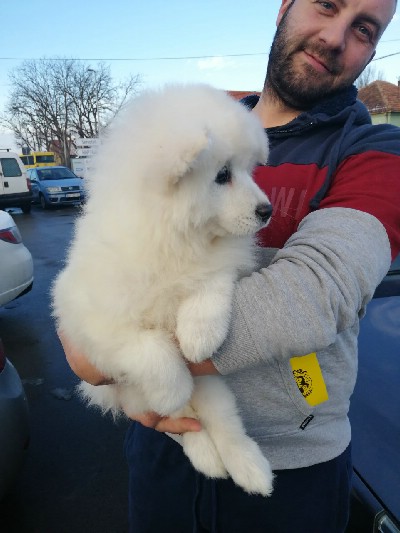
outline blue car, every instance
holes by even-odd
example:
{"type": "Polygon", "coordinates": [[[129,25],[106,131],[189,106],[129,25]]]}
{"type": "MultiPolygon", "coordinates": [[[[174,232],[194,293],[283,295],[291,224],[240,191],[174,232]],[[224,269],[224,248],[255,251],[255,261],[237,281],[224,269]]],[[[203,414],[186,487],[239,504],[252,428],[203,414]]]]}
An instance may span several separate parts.
{"type": "Polygon", "coordinates": [[[32,168],[27,170],[28,177],[30,180],[33,198],[33,202],[38,203],[45,209],[51,206],[68,205],[78,205],[84,202],[85,194],[83,184],[83,180],[74,174],[69,168],[62,166],[49,166],[40,168],[32,168]]]}
{"type": "Polygon", "coordinates": [[[359,368],[357,384],[351,400],[350,417],[352,428],[353,466],[353,494],[351,518],[347,533],[369,532],[400,533],[400,345],[400,255],[392,264],[390,271],[376,291],[373,299],[368,306],[366,315],[361,321],[359,344],[359,368]]]}

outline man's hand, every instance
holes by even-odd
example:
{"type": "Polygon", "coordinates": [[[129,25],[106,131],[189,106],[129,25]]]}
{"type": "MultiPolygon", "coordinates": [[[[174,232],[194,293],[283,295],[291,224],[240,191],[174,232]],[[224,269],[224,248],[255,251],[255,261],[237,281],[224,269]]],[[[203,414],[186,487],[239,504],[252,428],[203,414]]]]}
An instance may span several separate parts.
{"type": "MultiPolygon", "coordinates": [[[[192,431],[199,432],[202,428],[200,421],[196,419],[187,417],[175,418],[167,417],[163,417],[154,412],[150,412],[139,416],[131,417],[135,420],[139,422],[143,425],[154,429],[160,432],[166,432],[176,434],[180,434],[192,431]]],[[[200,363],[188,363],[188,368],[193,376],[215,375],[219,373],[210,359],[209,359],[200,363]]]]}
{"type": "Polygon", "coordinates": [[[214,365],[211,359],[208,359],[200,363],[194,363],[188,362],[187,365],[191,373],[194,377],[198,376],[213,375],[219,375],[218,371],[214,365]]]}
{"type": "Polygon", "coordinates": [[[160,432],[166,432],[176,434],[180,434],[193,431],[198,433],[202,428],[201,423],[197,419],[186,417],[177,418],[163,417],[154,412],[150,412],[139,416],[131,417],[134,420],[139,422],[146,427],[152,428],[160,432]]]}
{"type": "MultiPolygon", "coordinates": [[[[58,335],[62,344],[66,357],[68,363],[75,374],[81,379],[93,385],[100,385],[111,384],[113,381],[104,376],[96,367],[89,362],[85,355],[76,350],[70,340],[65,337],[61,331],[57,331],[58,335]]],[[[153,412],[149,412],[132,418],[147,427],[152,428],[160,432],[165,432],[177,434],[181,434],[190,431],[199,431],[202,429],[201,424],[197,419],[186,417],[177,418],[163,417],[153,412]]],[[[187,363],[190,371],[193,376],[215,375],[219,373],[210,359],[199,363],[187,363]]]]}

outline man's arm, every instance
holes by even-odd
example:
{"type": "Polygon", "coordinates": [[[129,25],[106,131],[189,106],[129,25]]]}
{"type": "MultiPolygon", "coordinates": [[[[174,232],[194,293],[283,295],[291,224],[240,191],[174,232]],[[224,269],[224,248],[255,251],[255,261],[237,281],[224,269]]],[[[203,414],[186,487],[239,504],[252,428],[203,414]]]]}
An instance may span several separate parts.
{"type": "Polygon", "coordinates": [[[95,366],[91,364],[89,360],[73,346],[73,342],[65,336],[63,332],[57,331],[58,336],[61,342],[68,363],[71,369],[79,378],[88,383],[95,386],[109,384],[113,382],[101,373],[95,366]]]}
{"type": "Polygon", "coordinates": [[[324,349],[336,341],[338,333],[353,327],[362,315],[377,286],[388,270],[391,262],[391,247],[386,230],[378,219],[367,213],[347,208],[334,207],[313,212],[306,217],[284,247],[276,255],[271,265],[238,282],[234,295],[232,317],[229,335],[212,359],[219,372],[225,375],[268,362],[273,359],[288,360],[295,355],[303,355],[324,349]]]}

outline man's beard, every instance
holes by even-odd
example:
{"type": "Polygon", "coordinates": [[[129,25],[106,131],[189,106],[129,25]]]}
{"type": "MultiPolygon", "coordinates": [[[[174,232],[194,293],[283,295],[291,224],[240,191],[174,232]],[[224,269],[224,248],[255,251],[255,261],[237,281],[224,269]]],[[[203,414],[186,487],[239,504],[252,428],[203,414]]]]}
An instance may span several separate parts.
{"type": "Polygon", "coordinates": [[[332,87],[335,77],[341,74],[342,70],[338,51],[304,39],[288,38],[288,15],[290,11],[291,5],[284,15],[277,29],[270,51],[265,87],[268,91],[272,91],[272,95],[290,108],[300,110],[306,110],[311,108],[322,99],[332,96],[353,84],[358,75],[335,84],[334,89],[332,87]],[[329,73],[319,73],[310,65],[306,63],[301,69],[296,69],[294,61],[295,55],[304,50],[321,60],[329,69],[329,73]]]}

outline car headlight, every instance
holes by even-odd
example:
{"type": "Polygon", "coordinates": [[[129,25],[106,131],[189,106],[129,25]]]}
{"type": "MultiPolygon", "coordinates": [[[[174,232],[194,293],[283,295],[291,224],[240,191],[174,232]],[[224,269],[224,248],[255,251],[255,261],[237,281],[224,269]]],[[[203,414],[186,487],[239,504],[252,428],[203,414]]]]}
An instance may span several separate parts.
{"type": "Polygon", "coordinates": [[[46,191],[50,194],[57,193],[63,192],[62,191],[61,187],[58,187],[54,186],[52,187],[46,187],[46,191]]]}

